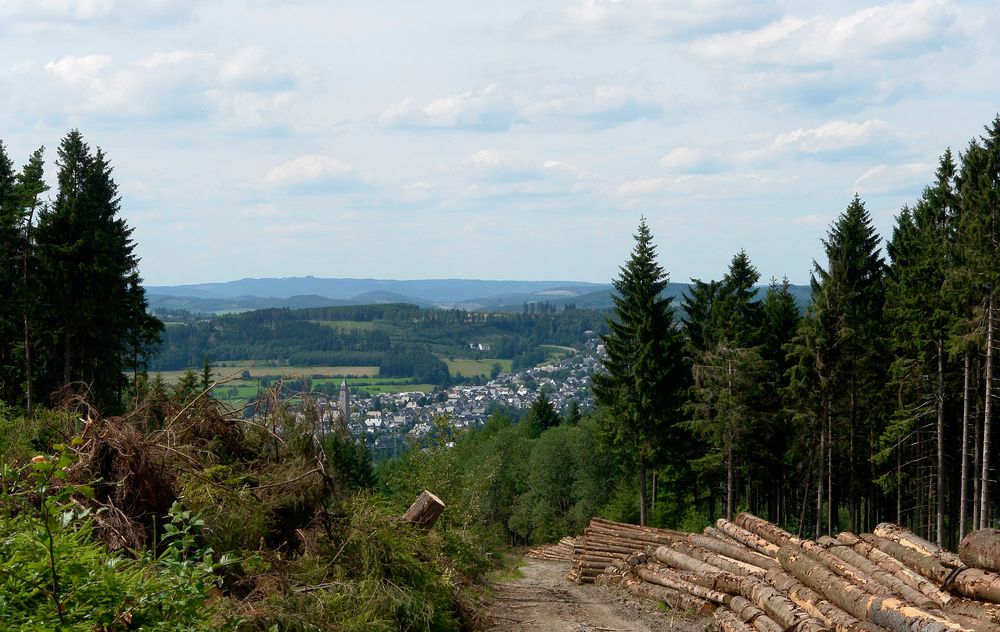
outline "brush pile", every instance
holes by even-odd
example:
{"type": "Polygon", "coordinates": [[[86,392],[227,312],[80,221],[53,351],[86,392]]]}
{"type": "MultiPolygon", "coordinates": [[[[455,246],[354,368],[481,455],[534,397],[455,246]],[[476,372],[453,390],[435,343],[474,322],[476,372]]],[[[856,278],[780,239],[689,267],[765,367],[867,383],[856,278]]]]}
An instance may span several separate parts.
{"type": "Polygon", "coordinates": [[[574,581],[619,586],[678,608],[712,616],[714,628],[728,632],[819,632],[830,629],[839,632],[957,632],[961,631],[1000,632],[1000,574],[965,564],[976,557],[950,553],[896,525],[882,523],[870,534],[843,533],[816,541],[801,539],[762,519],[743,512],[732,522],[721,520],[701,534],[638,527],[594,518],[586,530],[568,578],[574,581]]]}

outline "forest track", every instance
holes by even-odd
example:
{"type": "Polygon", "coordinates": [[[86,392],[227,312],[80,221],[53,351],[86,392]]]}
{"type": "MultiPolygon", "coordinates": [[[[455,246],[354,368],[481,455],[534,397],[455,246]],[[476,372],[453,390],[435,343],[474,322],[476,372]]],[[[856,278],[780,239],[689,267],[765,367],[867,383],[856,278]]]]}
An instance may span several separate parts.
{"type": "Polygon", "coordinates": [[[640,600],[620,589],[595,585],[576,585],[565,579],[570,563],[528,558],[524,558],[519,567],[523,577],[494,584],[495,594],[488,601],[486,612],[489,632],[661,632],[669,631],[704,632],[709,628],[710,619],[659,609],[650,601],[640,600]]]}

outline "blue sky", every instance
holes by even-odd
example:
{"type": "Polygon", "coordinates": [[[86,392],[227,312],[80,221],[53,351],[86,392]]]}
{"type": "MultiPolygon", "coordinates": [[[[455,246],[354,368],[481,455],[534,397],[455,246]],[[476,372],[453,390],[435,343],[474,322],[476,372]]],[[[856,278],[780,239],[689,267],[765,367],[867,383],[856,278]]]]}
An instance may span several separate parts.
{"type": "Polygon", "coordinates": [[[123,214],[135,231],[143,277],[152,285],[273,276],[424,278],[558,279],[608,282],[626,258],[641,214],[647,217],[671,280],[720,277],[736,250],[745,249],[762,274],[804,283],[826,228],[858,192],[885,236],[901,206],[917,198],[946,146],[958,152],[1000,111],[1000,10],[991,2],[916,1],[891,3],[596,0],[549,2],[230,0],[0,0],[0,136],[16,163],[44,144],[52,161],[60,137],[74,127],[111,157],[123,198],[123,214]]]}

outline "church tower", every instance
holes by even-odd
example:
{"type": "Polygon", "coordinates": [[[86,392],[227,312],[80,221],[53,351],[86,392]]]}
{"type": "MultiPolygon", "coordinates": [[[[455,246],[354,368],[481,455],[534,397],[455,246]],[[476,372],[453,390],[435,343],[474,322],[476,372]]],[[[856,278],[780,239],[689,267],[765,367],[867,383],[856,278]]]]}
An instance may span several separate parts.
{"type": "Polygon", "coordinates": [[[340,419],[340,430],[345,434],[349,434],[350,408],[349,395],[346,380],[343,380],[340,389],[338,408],[340,419]]]}

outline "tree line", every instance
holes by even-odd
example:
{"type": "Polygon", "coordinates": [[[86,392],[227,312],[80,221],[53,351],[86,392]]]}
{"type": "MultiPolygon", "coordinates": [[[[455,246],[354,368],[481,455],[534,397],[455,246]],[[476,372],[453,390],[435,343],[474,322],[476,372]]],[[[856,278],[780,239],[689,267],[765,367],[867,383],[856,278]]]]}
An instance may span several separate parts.
{"type": "Polygon", "coordinates": [[[952,544],[968,530],[991,525],[997,506],[990,489],[996,464],[991,434],[995,405],[996,300],[1000,269],[1000,115],[955,158],[949,149],[941,156],[934,179],[915,202],[901,209],[885,250],[861,199],[856,196],[832,225],[823,241],[825,262],[813,262],[810,304],[801,318],[786,282],[774,282],[762,300],[752,290],[759,276],[745,252],[737,253],[721,281],[695,281],[683,300],[683,328],[672,327],[675,307],[662,293],[668,277],[658,263],[647,224],[640,223],[634,250],[615,281],[615,312],[604,340],[608,356],[593,382],[607,444],[638,473],[640,519],[647,521],[648,484],[667,483],[675,506],[700,505],[708,517],[745,508],[803,532],[862,531],[887,518],[905,524],[940,544],[952,544]]]}
{"type": "Polygon", "coordinates": [[[18,171],[0,141],[0,356],[0,401],[31,413],[34,406],[54,404],[74,395],[82,395],[108,413],[122,410],[128,372],[138,376],[158,344],[162,326],[159,320],[148,315],[131,229],[119,214],[121,202],[110,161],[100,148],[92,149],[76,129],[63,137],[57,150],[55,198],[44,198],[49,188],[44,177],[44,147],[34,151],[18,171]]]}

